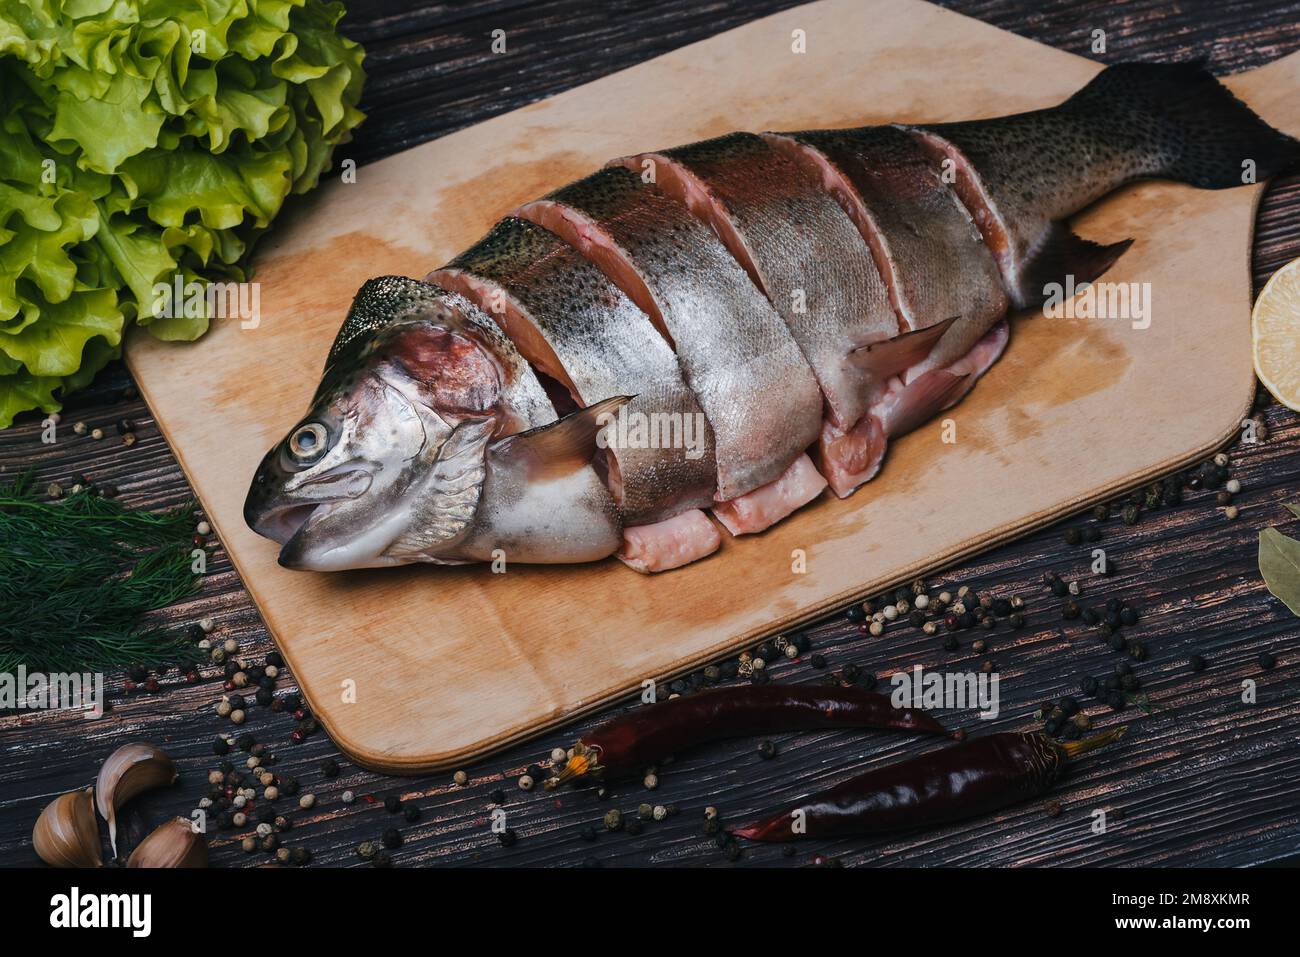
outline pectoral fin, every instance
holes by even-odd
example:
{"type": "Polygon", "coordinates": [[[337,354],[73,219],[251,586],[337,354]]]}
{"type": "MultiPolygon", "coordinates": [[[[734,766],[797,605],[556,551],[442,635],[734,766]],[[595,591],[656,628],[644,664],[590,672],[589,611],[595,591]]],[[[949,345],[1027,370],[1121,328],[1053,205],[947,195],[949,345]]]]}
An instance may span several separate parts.
{"type": "Polygon", "coordinates": [[[935,344],[959,317],[954,316],[925,328],[904,333],[887,340],[872,343],[854,350],[850,355],[851,361],[861,369],[876,378],[883,379],[900,372],[924,360],[935,344]]]}
{"type": "Polygon", "coordinates": [[[509,459],[513,465],[523,467],[529,479],[543,481],[559,478],[589,463],[597,450],[596,436],[619,408],[631,400],[633,396],[614,396],[572,413],[553,423],[505,438],[491,447],[493,454],[503,460],[509,459]]]}

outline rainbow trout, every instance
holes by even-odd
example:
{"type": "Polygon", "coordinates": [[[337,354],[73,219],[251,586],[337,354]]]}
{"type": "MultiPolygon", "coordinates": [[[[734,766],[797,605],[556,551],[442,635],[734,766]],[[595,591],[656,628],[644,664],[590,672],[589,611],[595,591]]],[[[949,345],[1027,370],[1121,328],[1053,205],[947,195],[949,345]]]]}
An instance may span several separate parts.
{"type": "Polygon", "coordinates": [[[615,555],[640,572],[664,571],[718,550],[723,536],[759,533],[830,489],[843,498],[878,472],[888,441],[962,399],[1009,341],[1008,311],[1038,305],[1051,284],[1096,280],[1129,246],[1091,244],[1069,231],[1067,218],[1130,181],[1154,176],[1213,190],[1241,185],[1245,167],[1263,181],[1300,160],[1300,142],[1268,126],[1206,71],[1194,65],[1123,64],[1107,68],[1058,107],[980,121],[729,136],[625,158],[514,212],[485,239],[423,282],[390,276],[365,283],[338,334],[311,406],[257,468],[244,510],[250,527],[281,544],[281,564],[325,571],[422,562],[584,562],[615,555]]]}

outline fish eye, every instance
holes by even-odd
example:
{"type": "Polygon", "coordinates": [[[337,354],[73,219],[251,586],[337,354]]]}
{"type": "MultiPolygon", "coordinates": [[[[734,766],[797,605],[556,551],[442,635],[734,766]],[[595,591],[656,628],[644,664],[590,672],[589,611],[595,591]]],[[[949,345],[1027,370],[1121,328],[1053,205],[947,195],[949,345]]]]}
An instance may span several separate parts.
{"type": "Polygon", "coordinates": [[[328,432],[322,424],[314,422],[310,422],[301,426],[292,433],[289,442],[289,451],[295,461],[306,464],[319,459],[327,449],[328,432]]]}

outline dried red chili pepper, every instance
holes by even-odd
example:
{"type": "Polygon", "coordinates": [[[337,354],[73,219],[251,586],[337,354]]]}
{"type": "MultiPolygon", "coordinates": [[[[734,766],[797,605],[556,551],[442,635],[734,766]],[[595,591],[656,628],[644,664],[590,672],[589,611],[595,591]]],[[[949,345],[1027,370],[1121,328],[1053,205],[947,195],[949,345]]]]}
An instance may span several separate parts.
{"type": "Polygon", "coordinates": [[[1057,780],[1068,760],[1118,740],[1127,728],[1120,727],[1084,740],[1059,743],[1040,733],[999,733],[961,743],[935,752],[873,770],[810,797],[792,809],[732,831],[734,835],[754,840],[775,842],[834,835],[874,833],[939,824],[987,813],[1043,793],[1057,780]]]}
{"type": "Polygon", "coordinates": [[[936,720],[923,710],[895,707],[888,696],[854,687],[754,685],[711,689],[638,708],[601,725],[581,738],[561,773],[545,782],[547,787],[584,776],[614,777],[639,771],[687,748],[726,738],[785,731],[854,727],[891,729],[950,735],[936,720]]]}

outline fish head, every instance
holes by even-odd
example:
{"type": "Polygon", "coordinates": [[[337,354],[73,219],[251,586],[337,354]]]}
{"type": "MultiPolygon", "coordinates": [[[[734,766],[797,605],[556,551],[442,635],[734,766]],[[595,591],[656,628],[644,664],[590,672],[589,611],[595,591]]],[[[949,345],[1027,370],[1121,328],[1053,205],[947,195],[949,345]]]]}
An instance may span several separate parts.
{"type": "Polygon", "coordinates": [[[264,457],[255,474],[245,502],[244,519],[254,531],[283,545],[278,560],[284,567],[325,571],[420,562],[458,563],[454,548],[474,519],[482,492],[488,443],[498,432],[518,429],[518,417],[503,401],[506,372],[489,339],[466,315],[473,307],[438,287],[399,277],[382,277],[363,285],[335,342],[309,410],[264,457]]]}

